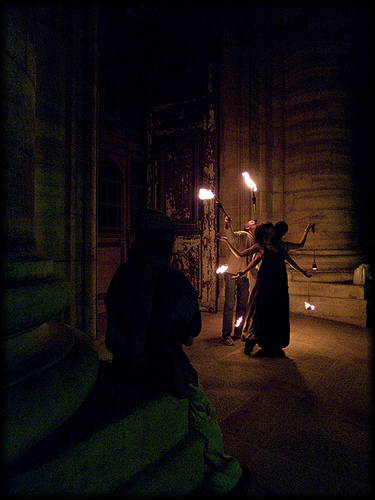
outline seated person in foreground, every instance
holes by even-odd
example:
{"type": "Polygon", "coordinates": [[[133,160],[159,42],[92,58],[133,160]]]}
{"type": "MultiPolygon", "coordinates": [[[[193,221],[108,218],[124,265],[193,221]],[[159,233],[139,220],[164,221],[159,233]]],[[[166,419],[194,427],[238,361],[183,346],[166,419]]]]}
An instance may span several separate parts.
{"type": "Polygon", "coordinates": [[[175,230],[175,225],[171,218],[160,212],[142,209],[138,215],[135,240],[132,245],[128,261],[119,267],[111,281],[105,300],[108,317],[106,346],[113,354],[113,369],[127,382],[154,392],[167,392],[178,398],[189,398],[189,428],[203,435],[205,442],[204,456],[206,467],[204,488],[211,493],[241,492],[249,486],[249,471],[241,467],[237,460],[224,454],[222,435],[216,419],[216,412],[198,381],[198,375],[181,346],[190,346],[201,329],[201,317],[198,305],[197,292],[183,273],[170,267],[175,230]]]}

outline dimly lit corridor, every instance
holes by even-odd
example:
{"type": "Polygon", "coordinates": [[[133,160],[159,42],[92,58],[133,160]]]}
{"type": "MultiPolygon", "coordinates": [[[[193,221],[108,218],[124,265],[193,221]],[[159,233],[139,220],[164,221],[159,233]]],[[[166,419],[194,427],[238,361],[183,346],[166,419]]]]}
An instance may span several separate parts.
{"type": "Polygon", "coordinates": [[[105,299],[111,279],[120,265],[128,262],[136,232],[136,215],[144,208],[163,212],[176,224],[170,268],[181,271],[197,293],[195,311],[202,311],[202,332],[186,352],[216,410],[226,450],[253,472],[253,496],[369,495],[371,335],[374,324],[374,220],[372,123],[372,14],[368,5],[216,5],[168,4],[110,5],[7,5],[4,9],[4,172],[3,185],[4,281],[4,459],[7,470],[7,492],[11,495],[127,495],[169,493],[199,494],[205,473],[204,440],[189,428],[189,400],[161,392],[147,398],[111,375],[111,354],[104,347],[107,324],[105,299]],[[251,218],[260,223],[285,221],[289,227],[285,240],[298,243],[307,225],[315,224],[304,245],[293,251],[293,257],[305,274],[287,266],[291,320],[291,340],[283,360],[244,355],[242,341],[226,347],[220,338],[225,284],[217,269],[226,264],[229,251],[217,238],[228,212],[234,230],[241,230],[251,218]],[[201,188],[213,194],[209,201],[198,197],[201,188]],[[244,172],[251,176],[255,189],[244,183],[244,172]]]}

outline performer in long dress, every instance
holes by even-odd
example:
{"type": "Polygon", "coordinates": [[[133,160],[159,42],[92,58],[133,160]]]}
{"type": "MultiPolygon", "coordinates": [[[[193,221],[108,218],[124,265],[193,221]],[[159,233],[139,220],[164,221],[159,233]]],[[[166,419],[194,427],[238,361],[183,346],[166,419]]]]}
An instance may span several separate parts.
{"type": "MultiPolygon", "coordinates": [[[[259,225],[255,232],[255,244],[242,252],[238,252],[225,237],[218,235],[218,239],[226,242],[233,253],[239,257],[256,254],[250,264],[234,278],[241,276],[261,262],[256,283],[252,291],[248,304],[242,338],[245,342],[245,353],[250,354],[257,342],[262,349],[256,355],[271,357],[281,357],[285,355],[283,349],[289,345],[290,338],[289,305],[288,283],[285,262],[285,258],[302,272],[307,275],[287,254],[288,246],[283,244],[280,232],[270,223],[259,225]]],[[[296,244],[295,248],[300,248],[305,243],[308,230],[312,227],[311,223],[306,229],[306,233],[300,243],[296,244]]]]}

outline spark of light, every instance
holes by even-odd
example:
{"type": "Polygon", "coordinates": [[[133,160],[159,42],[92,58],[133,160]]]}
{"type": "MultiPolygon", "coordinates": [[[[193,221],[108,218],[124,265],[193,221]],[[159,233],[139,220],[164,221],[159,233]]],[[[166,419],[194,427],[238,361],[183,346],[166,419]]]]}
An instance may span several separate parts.
{"type": "Polygon", "coordinates": [[[237,320],[235,324],[235,327],[239,327],[241,325],[243,318],[241,315],[237,320]]]}
{"type": "Polygon", "coordinates": [[[222,274],[227,270],[228,266],[227,265],[223,265],[219,267],[216,271],[217,274],[222,274]]]}
{"type": "Polygon", "coordinates": [[[306,310],[314,310],[315,308],[315,306],[305,301],[305,306],[306,310]]]}
{"type": "Polygon", "coordinates": [[[208,189],[201,188],[199,191],[199,195],[198,195],[201,200],[209,200],[214,198],[215,196],[215,194],[210,190],[206,190],[208,189]]]}

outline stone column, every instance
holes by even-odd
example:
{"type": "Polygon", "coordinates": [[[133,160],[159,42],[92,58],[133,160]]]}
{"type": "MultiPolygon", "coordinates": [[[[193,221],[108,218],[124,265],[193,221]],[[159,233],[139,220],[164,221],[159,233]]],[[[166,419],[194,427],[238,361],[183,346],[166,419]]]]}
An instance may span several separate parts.
{"type": "Polygon", "coordinates": [[[35,147],[35,54],[32,45],[28,39],[24,28],[19,26],[17,13],[8,13],[6,20],[6,38],[7,48],[4,58],[4,83],[6,99],[4,103],[5,107],[4,116],[4,157],[5,161],[4,182],[4,226],[7,244],[7,253],[13,254],[17,251],[26,251],[35,248],[35,243],[33,235],[34,213],[34,181],[35,147]]]}
{"type": "MultiPolygon", "coordinates": [[[[4,356],[4,456],[6,464],[15,460],[69,417],[83,401],[92,387],[97,376],[98,358],[96,352],[83,333],[69,326],[51,320],[59,316],[70,303],[73,297],[70,284],[55,274],[53,259],[44,256],[36,244],[35,221],[36,113],[36,99],[41,97],[36,91],[39,75],[38,58],[46,47],[35,42],[39,32],[35,27],[35,22],[38,17],[38,8],[6,8],[5,17],[6,39],[4,51],[5,111],[4,115],[5,135],[4,229],[6,244],[4,271],[5,282],[4,297],[3,348],[4,356]],[[79,384],[72,385],[73,380],[79,380],[79,384]]],[[[50,166],[47,155],[39,171],[48,170],[50,166]]],[[[44,29],[50,29],[50,37],[55,35],[47,22],[44,29]]],[[[49,151],[51,158],[54,152],[50,144],[49,151]]],[[[48,143],[48,134],[44,133],[45,142],[48,143]]],[[[59,63],[64,64],[64,58],[59,63]]]]}
{"type": "MultiPolygon", "coordinates": [[[[219,84],[220,88],[219,97],[219,111],[218,116],[220,121],[218,193],[219,198],[232,220],[232,226],[234,230],[242,230],[245,224],[249,219],[254,217],[250,190],[245,184],[242,174],[246,170],[255,182],[259,182],[259,162],[250,144],[253,139],[251,135],[249,82],[250,74],[250,33],[251,29],[247,15],[240,17],[235,9],[229,7],[221,11],[222,37],[219,69],[220,73],[219,84]]],[[[218,274],[218,310],[223,310],[225,287],[223,276],[218,274]]],[[[221,242],[218,246],[219,254],[218,265],[224,265],[230,250],[221,242]]],[[[224,224],[224,213],[219,209],[218,218],[218,230],[222,232],[224,224]]]]}
{"type": "Polygon", "coordinates": [[[310,221],[316,223],[316,233],[309,235],[305,250],[294,254],[303,268],[311,268],[313,258],[312,251],[314,246],[318,270],[313,277],[316,281],[343,281],[352,279],[352,272],[361,260],[358,250],[356,196],[353,181],[355,166],[353,162],[352,124],[349,119],[350,99],[347,82],[350,78],[352,54],[352,34],[347,28],[348,20],[340,9],[331,12],[327,9],[295,9],[285,15],[286,26],[285,107],[285,219],[289,225],[288,240],[298,241],[304,228],[310,221]]]}
{"type": "MultiPolygon", "coordinates": [[[[222,48],[220,62],[220,112],[220,149],[219,154],[220,162],[219,197],[227,213],[231,216],[234,229],[242,229],[246,221],[253,215],[250,192],[243,180],[242,172],[247,171],[256,183],[259,179],[259,172],[255,168],[254,162],[250,162],[250,105],[249,101],[250,51],[251,44],[249,32],[251,28],[247,21],[247,17],[240,17],[234,8],[223,9],[222,16],[222,48]]],[[[224,216],[221,211],[220,216],[220,229],[224,226],[224,216]]]]}

